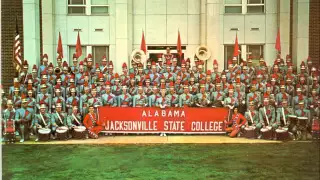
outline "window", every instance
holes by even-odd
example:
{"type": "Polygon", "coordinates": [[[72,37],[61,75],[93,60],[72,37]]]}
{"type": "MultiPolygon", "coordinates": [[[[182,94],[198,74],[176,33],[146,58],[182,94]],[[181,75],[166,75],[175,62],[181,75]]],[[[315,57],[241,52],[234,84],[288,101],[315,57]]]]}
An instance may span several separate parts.
{"type": "Polygon", "coordinates": [[[247,47],[247,54],[250,54],[251,55],[253,59],[252,60],[254,65],[258,65],[259,64],[259,60],[262,55],[263,57],[264,51],[264,46],[262,45],[249,45],[245,46],[247,47]]]}
{"type": "Polygon", "coordinates": [[[68,14],[75,15],[108,15],[109,11],[109,9],[108,0],[68,0],[68,14]]]}
{"type": "Polygon", "coordinates": [[[231,14],[252,13],[264,13],[265,11],[265,0],[224,0],[225,13],[227,14],[231,14]]]}
{"type": "MultiPolygon", "coordinates": [[[[76,51],[76,50],[75,46],[69,46],[69,64],[72,64],[73,56],[73,55],[76,51]]],[[[86,46],[82,46],[82,55],[78,58],[78,62],[83,61],[87,54],[86,51],[86,48],[87,50],[86,46]]]]}
{"type": "MultiPolygon", "coordinates": [[[[234,45],[225,45],[224,48],[224,57],[225,67],[227,67],[227,64],[228,60],[232,60],[233,56],[234,49],[234,45]]],[[[239,43],[239,50],[241,51],[241,46],[239,43]]],[[[241,54],[241,52],[239,53],[241,54]]]]}
{"type": "Polygon", "coordinates": [[[225,13],[242,13],[242,0],[225,0],[225,13]]]}
{"type": "Polygon", "coordinates": [[[93,46],[92,49],[92,56],[94,63],[98,63],[100,64],[102,60],[102,57],[105,56],[106,56],[108,62],[109,60],[109,47],[107,46],[93,46]]]}
{"type": "Polygon", "coordinates": [[[247,0],[247,13],[264,13],[264,0],[247,0]]]}
{"type": "Polygon", "coordinates": [[[86,0],[68,0],[68,14],[86,14],[86,0]]]}
{"type": "Polygon", "coordinates": [[[108,0],[91,0],[91,14],[96,15],[101,15],[108,14],[109,12],[108,0]]]}

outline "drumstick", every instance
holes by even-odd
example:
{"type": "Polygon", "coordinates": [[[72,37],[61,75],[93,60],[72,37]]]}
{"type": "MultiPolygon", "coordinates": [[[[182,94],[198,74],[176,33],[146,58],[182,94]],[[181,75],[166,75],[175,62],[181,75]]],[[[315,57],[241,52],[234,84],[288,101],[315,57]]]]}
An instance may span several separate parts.
{"type": "Polygon", "coordinates": [[[81,124],[77,119],[73,113],[72,112],[72,116],[76,122],[80,125],[81,124]]]}
{"type": "Polygon", "coordinates": [[[253,120],[251,113],[250,109],[249,111],[248,109],[249,113],[249,116],[252,123],[253,124],[254,123],[253,120]]]}
{"type": "Polygon", "coordinates": [[[59,120],[63,126],[63,123],[60,116],[59,115],[57,111],[56,113],[57,115],[59,120]]]}
{"type": "Polygon", "coordinates": [[[286,119],[284,111],[284,110],[283,106],[281,110],[282,110],[282,113],[284,121],[284,125],[286,125],[286,119]]]}
{"type": "Polygon", "coordinates": [[[45,122],[43,117],[41,113],[40,112],[40,116],[45,126],[47,126],[47,124],[45,122]]]}
{"type": "Polygon", "coordinates": [[[267,125],[269,125],[269,121],[268,117],[266,113],[266,109],[264,105],[263,109],[264,107],[264,113],[267,121],[267,125]]]}

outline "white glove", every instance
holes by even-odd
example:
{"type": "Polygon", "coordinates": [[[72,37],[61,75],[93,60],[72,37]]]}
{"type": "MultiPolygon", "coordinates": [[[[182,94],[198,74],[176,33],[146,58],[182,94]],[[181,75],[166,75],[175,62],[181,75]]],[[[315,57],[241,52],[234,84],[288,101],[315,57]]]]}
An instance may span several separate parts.
{"type": "Polygon", "coordinates": [[[222,101],[221,102],[224,106],[224,101],[222,101]]]}
{"type": "Polygon", "coordinates": [[[242,104],[245,104],[245,101],[243,99],[242,104]]]}

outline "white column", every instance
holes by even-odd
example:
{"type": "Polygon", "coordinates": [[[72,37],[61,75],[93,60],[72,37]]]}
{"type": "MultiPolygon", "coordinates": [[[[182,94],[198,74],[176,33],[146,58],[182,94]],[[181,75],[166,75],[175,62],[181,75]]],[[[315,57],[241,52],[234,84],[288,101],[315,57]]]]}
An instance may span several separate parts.
{"type": "Polygon", "coordinates": [[[308,56],[309,40],[309,0],[294,0],[293,5],[293,41],[292,56],[294,63],[298,66],[300,66],[301,62],[306,60],[308,56]]]}
{"type": "Polygon", "coordinates": [[[282,0],[278,2],[280,6],[279,9],[279,15],[278,13],[280,31],[281,47],[281,55],[284,59],[286,55],[289,54],[290,40],[290,0],[282,0]]]}
{"type": "Polygon", "coordinates": [[[35,64],[39,65],[40,59],[40,23],[39,4],[39,0],[30,0],[28,1],[23,1],[23,16],[24,38],[24,45],[23,49],[24,53],[24,59],[28,60],[28,61],[30,68],[35,64]]]}
{"type": "Polygon", "coordinates": [[[221,36],[220,31],[220,2],[218,1],[207,1],[207,9],[206,17],[207,19],[206,24],[207,22],[207,27],[206,31],[207,37],[206,39],[207,45],[212,54],[210,59],[209,59],[207,63],[207,67],[208,69],[212,69],[213,65],[213,59],[217,59],[219,66],[219,70],[222,70],[224,62],[224,58],[219,58],[220,41],[221,36]]]}
{"type": "MultiPolygon", "coordinates": [[[[44,53],[48,54],[49,62],[56,62],[52,60],[55,59],[56,59],[56,53],[54,53],[54,36],[53,36],[55,28],[54,25],[54,8],[53,8],[55,5],[54,0],[43,0],[42,3],[42,25],[43,49],[43,53],[46,54],[44,53]]],[[[67,57],[67,50],[64,49],[64,56],[67,57]]]]}
{"type": "Polygon", "coordinates": [[[276,52],[275,45],[277,33],[278,26],[277,23],[278,17],[277,12],[278,12],[277,8],[278,2],[277,4],[277,0],[267,0],[269,1],[265,1],[266,11],[266,43],[264,49],[264,56],[267,66],[271,66],[273,63],[276,57],[276,52]]]}
{"type": "Polygon", "coordinates": [[[132,48],[132,33],[130,33],[132,28],[132,0],[124,0],[122,1],[116,1],[115,5],[115,9],[116,37],[116,51],[115,55],[116,59],[112,60],[114,61],[114,68],[115,72],[121,73],[122,68],[121,67],[125,61],[128,65],[128,61],[132,48]]]}
{"type": "Polygon", "coordinates": [[[206,1],[208,0],[201,0],[200,5],[200,43],[201,45],[205,45],[206,43],[206,16],[207,16],[206,13],[206,1]]]}

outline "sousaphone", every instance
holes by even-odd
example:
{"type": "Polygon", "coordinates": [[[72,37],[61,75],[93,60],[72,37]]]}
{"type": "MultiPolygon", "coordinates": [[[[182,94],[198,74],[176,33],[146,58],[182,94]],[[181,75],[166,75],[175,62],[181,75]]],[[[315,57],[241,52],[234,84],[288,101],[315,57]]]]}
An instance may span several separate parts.
{"type": "Polygon", "coordinates": [[[202,45],[198,47],[197,46],[195,54],[196,56],[199,60],[203,60],[203,61],[207,60],[211,57],[211,53],[206,46],[202,45]]]}
{"type": "Polygon", "coordinates": [[[135,63],[139,64],[137,63],[142,63],[143,65],[146,59],[146,54],[144,53],[145,52],[139,49],[135,49],[131,54],[131,61],[132,59],[135,63]]]}

